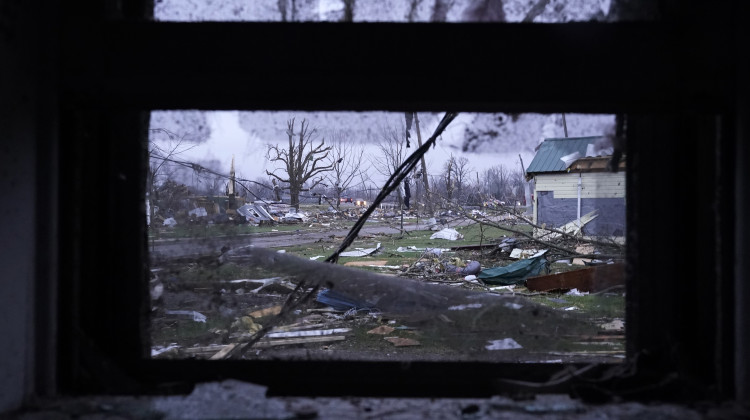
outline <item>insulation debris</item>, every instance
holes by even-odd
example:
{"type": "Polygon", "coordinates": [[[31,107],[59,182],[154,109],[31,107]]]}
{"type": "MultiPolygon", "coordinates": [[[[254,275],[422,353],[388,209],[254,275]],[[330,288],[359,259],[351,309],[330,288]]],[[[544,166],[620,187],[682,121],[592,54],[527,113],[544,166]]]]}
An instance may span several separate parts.
{"type": "Polygon", "coordinates": [[[458,232],[454,229],[450,228],[445,228],[431,235],[429,239],[444,239],[454,241],[459,239],[463,239],[464,236],[458,232]]]}
{"type": "Polygon", "coordinates": [[[505,338],[505,339],[489,341],[489,345],[484,347],[488,350],[502,350],[519,349],[523,347],[511,338],[505,338]]]}

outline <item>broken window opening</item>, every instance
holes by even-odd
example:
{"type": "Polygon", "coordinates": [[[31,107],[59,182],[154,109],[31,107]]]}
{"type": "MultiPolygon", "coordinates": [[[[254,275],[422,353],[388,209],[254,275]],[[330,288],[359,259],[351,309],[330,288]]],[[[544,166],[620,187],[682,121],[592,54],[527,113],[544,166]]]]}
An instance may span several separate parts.
{"type": "Polygon", "coordinates": [[[625,360],[624,232],[626,156],[622,154],[624,142],[616,136],[618,119],[611,115],[462,113],[447,121],[444,113],[336,113],[237,111],[155,111],[150,115],[148,212],[151,273],[150,355],[155,359],[475,361],[553,363],[618,363],[625,360]],[[355,224],[362,229],[349,247],[340,247],[355,224]],[[388,194],[380,190],[386,179],[402,175],[388,194]],[[424,148],[426,162],[411,152],[424,148]],[[563,138],[567,130],[586,136],[563,138]],[[234,138],[235,143],[215,143],[217,139],[234,138]],[[325,258],[340,264],[323,264],[325,258]],[[504,164],[494,164],[503,155],[504,164]]]}
{"type": "Polygon", "coordinates": [[[154,15],[157,20],[190,22],[211,21],[229,22],[234,21],[257,22],[394,22],[398,23],[439,22],[457,23],[461,22],[538,23],[651,21],[659,19],[658,3],[650,2],[630,2],[626,0],[570,0],[562,1],[536,0],[532,1],[520,0],[460,0],[456,1],[392,0],[377,3],[359,0],[325,0],[307,1],[285,0],[267,0],[250,2],[212,2],[207,0],[187,2],[183,0],[161,0],[154,5],[154,15]]]}

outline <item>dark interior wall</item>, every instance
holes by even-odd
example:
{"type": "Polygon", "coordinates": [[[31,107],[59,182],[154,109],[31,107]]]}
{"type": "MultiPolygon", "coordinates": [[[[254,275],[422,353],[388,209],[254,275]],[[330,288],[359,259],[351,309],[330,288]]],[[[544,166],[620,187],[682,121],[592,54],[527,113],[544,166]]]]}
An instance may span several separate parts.
{"type": "MultiPolygon", "coordinates": [[[[108,100],[136,108],[146,103],[161,107],[287,107],[295,103],[305,108],[337,109],[343,102],[355,108],[386,107],[399,103],[408,108],[442,110],[446,99],[460,109],[553,112],[641,111],[675,109],[685,113],[666,122],[644,116],[630,119],[630,133],[641,141],[629,145],[637,159],[627,188],[637,196],[628,220],[642,235],[627,240],[636,251],[668,241],[658,255],[637,254],[628,270],[647,276],[629,291],[628,332],[632,352],[650,351],[642,367],[660,373],[670,371],[731,396],[735,386],[738,399],[750,400],[747,362],[750,289],[747,285],[749,234],[747,221],[750,174],[743,166],[750,158],[748,143],[748,85],[747,44],[733,39],[733,56],[741,57],[740,66],[731,70],[741,89],[730,105],[723,102],[725,92],[722,51],[712,46],[725,24],[711,26],[708,14],[698,18],[707,28],[688,20],[674,31],[572,26],[562,37],[557,27],[528,30],[484,27],[449,35],[434,28],[422,28],[418,36],[402,26],[376,30],[384,40],[378,51],[387,53],[404,38],[416,45],[433,36],[441,41],[427,44],[430,57],[442,57],[446,51],[464,51],[465,57],[482,58],[487,46],[470,47],[471,38],[527,40],[508,44],[497,42],[499,53],[540,72],[536,74],[521,66],[471,66],[482,74],[469,80],[470,85],[447,84],[465,65],[442,63],[416,82],[414,90],[396,89],[387,81],[413,74],[393,65],[378,64],[358,47],[372,29],[356,29],[341,38],[334,27],[313,33],[336,48],[322,52],[328,57],[302,81],[321,80],[334,73],[329,85],[236,84],[236,79],[281,81],[296,78],[297,53],[279,56],[286,46],[301,43],[310,48],[307,62],[314,62],[316,39],[305,39],[306,29],[248,29],[239,25],[228,31],[217,25],[164,27],[114,25],[105,41],[83,34],[90,51],[76,55],[75,33],[65,33],[71,54],[65,60],[66,87],[79,95],[67,107],[93,99],[89,110],[108,100]],[[683,185],[686,178],[692,181],[665,204],[682,210],[671,221],[652,219],[653,201],[664,197],[643,187],[658,178],[661,185],[683,185]],[[260,63],[282,62],[282,75],[237,54],[233,40],[260,36],[269,44],[255,45],[260,63]],[[609,75],[600,71],[583,81],[571,70],[594,55],[603,63],[618,63],[609,75]],[[195,45],[216,46],[198,66],[175,73],[173,64],[196,50],[195,45]],[[546,62],[560,62],[563,82],[528,90],[547,78],[546,62]],[[718,176],[737,180],[716,198],[694,202],[686,197],[717,195],[714,182],[718,176]],[[707,142],[718,130],[715,112],[726,112],[724,142],[707,142]],[[522,81],[511,86],[487,85],[484,81],[499,77],[522,81]],[[719,151],[723,153],[696,172],[696,164],[719,151]],[[343,58],[356,61],[353,67],[341,71],[339,64],[343,58]],[[637,328],[638,321],[653,324],[656,318],[662,328],[637,328]],[[663,261],[691,261],[675,270],[663,261]],[[528,45],[550,45],[546,56],[528,45]],[[160,42],[175,44],[169,51],[152,46],[160,42]],[[368,80],[356,95],[352,87],[368,80]],[[103,51],[112,55],[92,59],[103,51]]],[[[39,3],[10,0],[0,4],[0,184],[3,206],[0,215],[0,291],[0,411],[16,408],[35,392],[54,393],[55,281],[56,219],[57,71],[55,42],[57,25],[54,0],[39,3]]],[[[722,17],[734,14],[737,28],[746,28],[747,4],[742,13],[716,8],[722,17]]],[[[106,148],[108,170],[116,174],[117,149],[106,148]]],[[[396,51],[389,63],[406,63],[413,53],[396,51]]],[[[107,192],[110,200],[120,191],[132,197],[133,189],[125,184],[124,190],[107,192]]],[[[69,7],[84,9],[104,2],[90,1],[69,7]]],[[[85,309],[93,316],[102,307],[85,309]]]]}
{"type": "MultiPolygon", "coordinates": [[[[729,295],[734,307],[734,334],[736,338],[736,344],[733,354],[737,364],[734,371],[737,399],[741,401],[750,401],[750,328],[750,257],[750,222],[747,218],[750,214],[750,171],[747,167],[750,163],[750,77],[750,55],[747,51],[748,40],[750,40],[750,26],[743,17],[750,13],[750,2],[740,2],[740,8],[735,15],[735,22],[739,32],[736,44],[738,61],[736,76],[738,84],[736,110],[737,132],[734,138],[730,139],[728,147],[722,149],[722,164],[733,165],[737,170],[736,174],[728,174],[724,176],[737,176],[734,190],[725,192],[732,195],[734,199],[734,213],[726,213],[722,216],[736,218],[735,251],[733,255],[724,257],[728,263],[733,265],[735,272],[735,290],[729,295]]],[[[724,232],[725,237],[731,236],[731,232],[724,232]]]]}
{"type": "MultiPolygon", "coordinates": [[[[34,350],[40,339],[35,328],[39,278],[49,279],[49,266],[50,250],[54,249],[54,229],[49,222],[55,218],[55,167],[48,158],[53,151],[56,130],[55,57],[54,39],[55,23],[52,19],[55,3],[51,1],[44,2],[46,7],[40,8],[31,2],[17,0],[0,2],[0,109],[0,192],[2,207],[0,214],[0,319],[0,412],[18,407],[36,390],[38,366],[34,350]]],[[[48,313],[53,318],[54,312],[48,313]]]]}

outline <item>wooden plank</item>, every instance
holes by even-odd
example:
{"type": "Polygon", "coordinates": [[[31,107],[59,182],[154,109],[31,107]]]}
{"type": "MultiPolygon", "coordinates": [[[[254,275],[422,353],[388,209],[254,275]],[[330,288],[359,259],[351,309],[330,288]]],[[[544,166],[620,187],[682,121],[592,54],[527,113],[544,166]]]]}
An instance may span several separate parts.
{"type": "Polygon", "coordinates": [[[285,345],[307,344],[314,343],[320,343],[342,341],[347,338],[344,336],[339,336],[334,336],[310,337],[269,340],[262,340],[256,343],[252,348],[266,348],[285,345]]]}
{"type": "Polygon", "coordinates": [[[387,264],[387,260],[366,260],[362,261],[353,261],[347,262],[343,265],[348,266],[384,266],[387,264]]]}
{"type": "Polygon", "coordinates": [[[311,324],[295,323],[297,324],[293,324],[284,326],[275,327],[268,332],[272,333],[283,332],[296,331],[307,330],[317,328],[325,327],[326,325],[325,323],[311,324]]]}
{"type": "Polygon", "coordinates": [[[529,290],[536,291],[569,290],[575,288],[583,292],[596,292],[617,285],[625,284],[624,263],[615,263],[588,267],[583,269],[554,274],[530,277],[526,281],[526,286],[529,290]]]}
{"type": "Polygon", "coordinates": [[[451,247],[450,248],[451,251],[468,250],[477,250],[489,248],[495,248],[499,246],[501,244],[497,243],[488,243],[486,244],[480,244],[455,246],[451,247]]]}
{"type": "Polygon", "coordinates": [[[282,305],[277,305],[272,307],[266,308],[249,313],[249,317],[250,316],[254,318],[257,318],[274,315],[278,315],[281,311],[282,307],[282,305]]]}
{"type": "Polygon", "coordinates": [[[188,354],[209,353],[213,353],[222,349],[225,346],[214,346],[192,347],[179,349],[183,352],[188,354]]]}
{"type": "Polygon", "coordinates": [[[237,345],[237,343],[233,343],[225,346],[218,352],[209,358],[209,360],[220,360],[225,358],[237,345]]]}
{"type": "Polygon", "coordinates": [[[265,337],[272,338],[302,337],[322,336],[345,333],[352,330],[349,328],[336,328],[334,329],[317,330],[305,331],[295,331],[272,333],[268,333],[265,337]]]}

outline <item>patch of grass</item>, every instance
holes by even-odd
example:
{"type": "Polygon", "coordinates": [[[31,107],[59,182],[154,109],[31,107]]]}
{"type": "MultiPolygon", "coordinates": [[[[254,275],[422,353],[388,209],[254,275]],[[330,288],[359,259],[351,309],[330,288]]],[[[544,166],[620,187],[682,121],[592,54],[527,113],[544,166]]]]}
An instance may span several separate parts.
{"type": "MultiPolygon", "coordinates": [[[[470,225],[457,227],[456,230],[465,236],[462,241],[466,244],[479,244],[480,242],[487,243],[500,242],[505,237],[513,237],[517,235],[509,231],[489,226],[481,226],[478,222],[470,225]]],[[[512,225],[512,229],[528,233],[532,233],[532,227],[528,225],[512,225]]]]}
{"type": "Polygon", "coordinates": [[[152,346],[165,346],[175,342],[184,343],[194,340],[196,344],[207,344],[210,342],[218,342],[222,339],[211,330],[226,329],[234,319],[210,316],[205,323],[190,320],[172,319],[161,319],[158,323],[154,323],[151,328],[151,336],[152,346]]]}
{"type": "Polygon", "coordinates": [[[219,266],[211,266],[189,265],[184,267],[178,271],[173,269],[169,273],[164,275],[167,282],[170,277],[174,277],[178,279],[180,285],[184,288],[207,287],[214,285],[218,281],[242,279],[245,278],[254,279],[271,277],[276,276],[271,272],[254,266],[244,265],[240,265],[233,263],[227,263],[219,266]]]}
{"type": "Polygon", "coordinates": [[[609,319],[625,317],[625,297],[618,295],[594,295],[590,294],[585,296],[555,295],[549,295],[532,296],[529,299],[543,305],[553,308],[561,310],[568,307],[575,307],[579,309],[570,312],[580,315],[584,315],[588,318],[602,318],[609,319]],[[561,299],[566,302],[556,302],[549,299],[561,299]]]}

